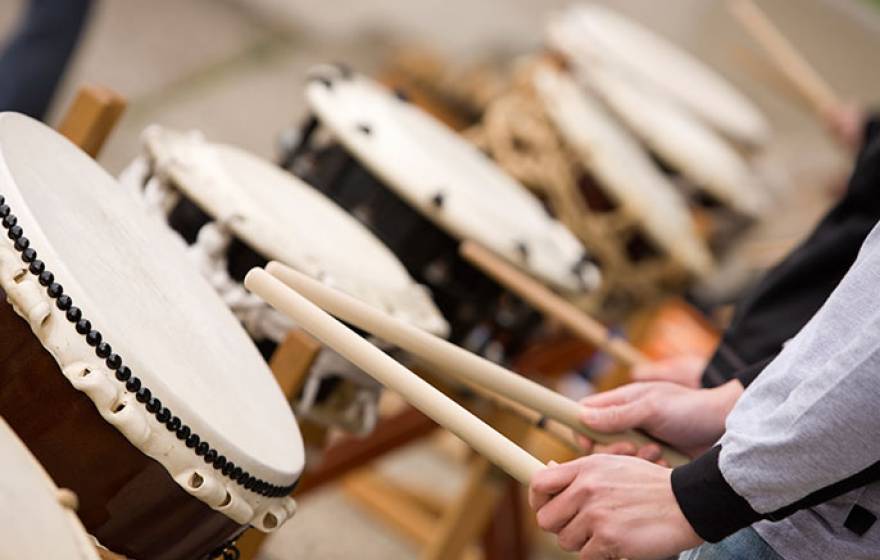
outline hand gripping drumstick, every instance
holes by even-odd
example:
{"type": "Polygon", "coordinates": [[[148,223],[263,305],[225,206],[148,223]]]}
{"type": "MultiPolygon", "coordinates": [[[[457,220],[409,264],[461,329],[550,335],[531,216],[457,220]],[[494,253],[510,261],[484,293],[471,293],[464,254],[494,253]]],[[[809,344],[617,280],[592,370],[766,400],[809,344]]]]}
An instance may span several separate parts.
{"type": "Polygon", "coordinates": [[[498,283],[548,316],[557,320],[577,336],[603,350],[624,365],[630,367],[647,362],[648,358],[626,340],[613,336],[606,327],[556,294],[536,280],[507,263],[500,257],[473,241],[465,241],[460,246],[459,253],[469,262],[498,283]]]}
{"type": "MultiPolygon", "coordinates": [[[[581,407],[578,403],[554,391],[444,340],[394,318],[348,295],[333,289],[281,263],[271,262],[266,267],[269,273],[337,317],[409,352],[428,363],[440,372],[468,384],[475,384],[528,407],[600,443],[630,441],[640,446],[655,441],[647,436],[633,430],[616,434],[599,433],[587,428],[579,419],[581,407]]],[[[662,455],[670,465],[675,466],[690,461],[683,454],[664,446],[662,455]]]]}
{"type": "Polygon", "coordinates": [[[762,10],[751,0],[729,0],[728,9],[741,23],[754,40],[761,45],[777,68],[790,82],[806,100],[816,113],[823,117],[829,108],[841,105],[839,98],[830,86],[783,35],[762,10]]]}
{"type": "Polygon", "coordinates": [[[389,388],[399,393],[416,408],[459,437],[473,448],[523,484],[528,484],[533,474],[544,467],[543,463],[486,424],[461,406],[322,310],[317,306],[264,270],[256,268],[250,271],[245,278],[245,286],[338,353],[389,388]]]}

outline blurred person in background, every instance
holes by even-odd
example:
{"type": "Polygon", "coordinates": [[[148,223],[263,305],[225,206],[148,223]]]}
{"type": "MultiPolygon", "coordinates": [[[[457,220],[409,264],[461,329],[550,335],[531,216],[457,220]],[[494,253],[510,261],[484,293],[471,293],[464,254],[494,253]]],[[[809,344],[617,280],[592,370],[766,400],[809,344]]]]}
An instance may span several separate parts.
{"type": "MultiPolygon", "coordinates": [[[[604,452],[548,468],[534,477],[529,498],[541,527],[556,534],[565,550],[580,550],[584,559],[663,558],[686,550],[681,560],[840,558],[855,560],[880,558],[880,460],[880,425],[875,406],[880,400],[880,277],[880,192],[880,129],[875,118],[859,119],[842,114],[841,130],[854,131],[863,143],[844,198],[829,212],[810,237],[766,277],[742,303],[721,345],[736,341],[738,353],[755,359],[744,368],[716,353],[729,377],[703,380],[710,388],[695,388],[702,368],[689,380],[638,382],[584,399],[581,421],[595,430],[612,433],[637,427],[697,458],[673,470],[651,462],[659,458],[659,448],[652,444],[639,449],[624,443],[593,450],[604,452]],[[762,345],[769,354],[762,358],[748,344],[762,345]]],[[[593,443],[581,440],[589,452],[593,443]]]]}
{"type": "Polygon", "coordinates": [[[37,119],[44,120],[51,102],[78,43],[92,7],[93,0],[29,0],[15,29],[0,53],[0,110],[21,112],[37,119]]]}
{"type": "Polygon", "coordinates": [[[744,387],[781,351],[783,344],[800,330],[825,301],[855,260],[858,251],[867,235],[880,218],[880,171],[868,169],[871,163],[861,161],[870,156],[868,148],[880,132],[880,118],[855,104],[828,109],[825,119],[826,127],[839,143],[850,148],[856,155],[857,166],[863,167],[858,177],[853,176],[841,198],[824,217],[809,236],[791,253],[765,275],[759,283],[745,293],[736,306],[734,315],[711,359],[707,362],[701,357],[683,356],[635,367],[631,373],[634,381],[669,381],[691,387],[713,387],[721,385],[732,379],[739,379],[744,387]]]}

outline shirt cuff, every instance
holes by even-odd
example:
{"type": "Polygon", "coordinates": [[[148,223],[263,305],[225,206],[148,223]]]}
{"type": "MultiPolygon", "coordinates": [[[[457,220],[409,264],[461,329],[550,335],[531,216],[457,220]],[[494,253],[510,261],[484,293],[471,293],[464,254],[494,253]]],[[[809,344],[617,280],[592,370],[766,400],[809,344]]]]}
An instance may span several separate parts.
{"type": "Polygon", "coordinates": [[[692,462],[675,468],[672,472],[671,479],[672,489],[681,510],[696,533],[707,542],[715,543],[743,528],[747,527],[764,517],[750,506],[746,500],[736,493],[723,477],[719,466],[720,446],[716,446],[692,462]]]}

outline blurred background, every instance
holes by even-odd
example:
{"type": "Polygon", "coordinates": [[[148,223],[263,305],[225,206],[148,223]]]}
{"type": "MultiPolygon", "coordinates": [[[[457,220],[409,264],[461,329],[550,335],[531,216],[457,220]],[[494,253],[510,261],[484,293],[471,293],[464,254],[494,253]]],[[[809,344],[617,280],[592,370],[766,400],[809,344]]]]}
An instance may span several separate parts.
{"type": "MultiPolygon", "coordinates": [[[[99,160],[112,173],[117,174],[139,151],[141,130],[156,122],[177,129],[200,129],[211,141],[231,143],[273,160],[279,156],[279,135],[306,115],[303,91],[307,69],[318,62],[339,61],[367,74],[382,73],[393,57],[414,45],[434,51],[452,64],[464,65],[485,60],[508,60],[541,47],[544,19],[552,11],[570,4],[570,0],[336,0],[325,2],[298,0],[117,0],[96,2],[74,58],[46,119],[54,126],[81,84],[106,84],[127,98],[129,106],[99,160]]],[[[833,201],[851,166],[850,157],[833,142],[783,78],[767,62],[718,0],[605,0],[607,4],[665,35],[714,67],[756,102],[770,120],[774,137],[759,162],[778,207],[749,233],[757,247],[770,247],[763,261],[766,266],[800,239],[833,201]]],[[[871,106],[880,91],[880,74],[876,70],[876,53],[880,52],[880,2],[873,0],[761,0],[761,6],[843,98],[871,106]]],[[[388,527],[336,485],[307,496],[294,520],[270,538],[260,557],[265,559],[300,558],[416,558],[418,551],[410,537],[388,527]]],[[[462,463],[435,442],[423,442],[383,459],[380,470],[440,497],[455,493],[464,476],[462,463]]],[[[11,33],[25,6],[24,0],[0,2],[0,38],[11,33]]],[[[557,555],[551,543],[537,540],[533,558],[551,558],[557,555]]]]}

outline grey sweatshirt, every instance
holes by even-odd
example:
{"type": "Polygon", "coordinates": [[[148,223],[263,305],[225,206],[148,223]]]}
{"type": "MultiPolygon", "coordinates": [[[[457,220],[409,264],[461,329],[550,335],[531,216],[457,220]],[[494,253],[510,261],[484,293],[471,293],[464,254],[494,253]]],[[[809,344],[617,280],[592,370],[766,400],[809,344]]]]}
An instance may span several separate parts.
{"type": "Polygon", "coordinates": [[[727,419],[726,431],[718,446],[694,462],[673,471],[673,489],[685,515],[702,537],[713,542],[750,523],[775,550],[786,559],[880,559],[880,484],[872,481],[880,479],[880,230],[876,225],[865,241],[858,258],[826,303],[747,389],[727,419]]]}

